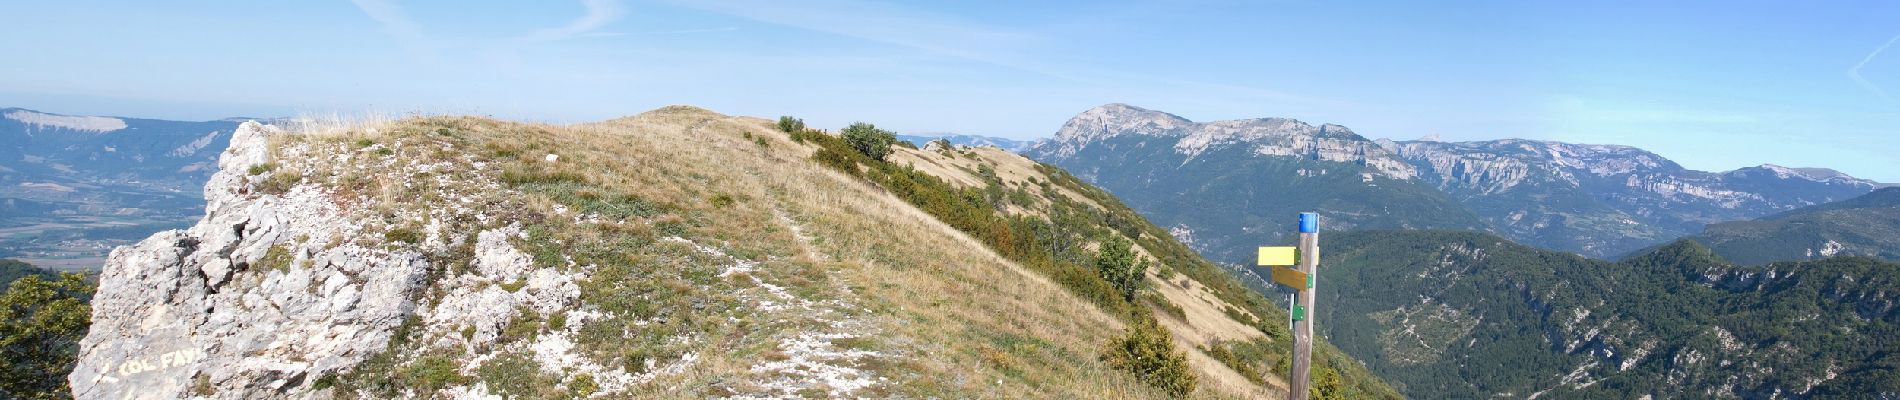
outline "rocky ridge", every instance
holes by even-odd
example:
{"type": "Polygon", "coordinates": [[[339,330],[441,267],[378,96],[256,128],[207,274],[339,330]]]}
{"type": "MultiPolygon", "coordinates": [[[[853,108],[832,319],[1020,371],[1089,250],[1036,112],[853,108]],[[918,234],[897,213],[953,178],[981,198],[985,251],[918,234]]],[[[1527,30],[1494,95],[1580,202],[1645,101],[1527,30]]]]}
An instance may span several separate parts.
{"type": "Polygon", "coordinates": [[[394,251],[347,242],[333,248],[285,247],[296,237],[318,238],[347,237],[364,229],[348,220],[326,194],[304,187],[276,196],[256,196],[246,170],[269,162],[268,140],[282,130],[252,122],[240,127],[219,162],[220,170],[206,186],[207,215],[191,229],[162,232],[134,245],[115,250],[106,265],[94,305],[93,331],[82,344],[80,361],[71,377],[77,398],[122,398],[160,393],[182,394],[199,387],[222,392],[268,392],[297,386],[320,375],[353,365],[385,346],[393,330],[418,306],[409,295],[427,274],[428,262],[418,251],[394,251]],[[260,274],[270,268],[283,268],[282,273],[260,274]]]}
{"type": "Polygon", "coordinates": [[[1073,156],[1085,146],[1112,137],[1128,135],[1174,138],[1172,145],[1175,152],[1190,159],[1214,149],[1232,146],[1244,146],[1254,153],[1265,156],[1293,156],[1316,160],[1364,164],[1381,175],[1397,179],[1410,179],[1417,176],[1418,170],[1396,157],[1389,151],[1355,134],[1344,126],[1329,124],[1314,126],[1294,119],[1274,118],[1229,120],[1199,123],[1167,113],[1121,104],[1109,104],[1085,111],[1070,120],[1047,142],[1038,146],[1038,151],[1046,157],[1060,158],[1073,156]]]}
{"type": "MultiPolygon", "coordinates": [[[[1107,343],[1127,325],[1037,269],[1021,265],[879,186],[812,161],[817,140],[775,131],[767,120],[722,115],[691,107],[670,107],[612,121],[564,126],[515,123],[468,117],[426,117],[316,129],[245,123],[220,155],[203,218],[188,229],[166,231],[113,252],[94,303],[94,325],[70,379],[77,397],[310,398],[944,397],[949,396],[1151,398],[1165,393],[1104,362],[1107,343]]],[[[1050,218],[1098,209],[1092,220],[1063,219],[1065,233],[1134,232],[1148,255],[1171,262],[1148,277],[1158,286],[1132,306],[1159,313],[1203,383],[1195,396],[1245,396],[1276,391],[1275,377],[1253,373],[1282,354],[1213,357],[1214,349],[1276,348],[1268,333],[1274,309],[1102,192],[1054,169],[996,149],[959,147],[924,151],[899,147],[893,157],[913,164],[893,169],[989,190],[1005,189],[1014,218],[1050,218]]],[[[1354,392],[1396,395],[1329,347],[1322,352],[1354,392]]]]}
{"type": "MultiPolygon", "coordinates": [[[[1286,118],[1262,118],[1199,123],[1167,113],[1121,104],[1109,104],[1078,113],[1053,136],[1025,154],[1064,167],[1128,200],[1152,219],[1212,238],[1232,237],[1231,220],[1197,224],[1188,220],[1204,217],[1170,214],[1167,208],[1257,216],[1281,208],[1326,212],[1334,217],[1331,229],[1425,228],[1466,229],[1465,216],[1475,216],[1482,228],[1525,243],[1600,258],[1620,255],[1701,231],[1706,224],[1746,219],[1862,195],[1881,185],[1826,169],[1766,165],[1718,173],[1689,170],[1657,154],[1633,147],[1515,139],[1467,142],[1369,140],[1338,124],[1313,125],[1286,118]],[[1179,202],[1208,204],[1182,208],[1161,204],[1179,202]],[[1245,211],[1225,209],[1250,203],[1257,203],[1245,211]],[[1314,192],[1301,198],[1286,191],[1314,192]]],[[[1203,240],[1198,248],[1219,259],[1229,256],[1215,240],[1203,240]]],[[[1246,226],[1238,234],[1268,227],[1246,226]]]]}
{"type": "Polygon", "coordinates": [[[1824,169],[1796,169],[1767,165],[1719,173],[1690,170],[1656,154],[1628,146],[1590,145],[1517,139],[1474,142],[1379,141],[1424,172],[1421,177],[1483,215],[1494,231],[1531,244],[1601,257],[1620,254],[1700,231],[1705,224],[1747,219],[1801,207],[1846,199],[1872,190],[1878,184],[1824,169]]]}

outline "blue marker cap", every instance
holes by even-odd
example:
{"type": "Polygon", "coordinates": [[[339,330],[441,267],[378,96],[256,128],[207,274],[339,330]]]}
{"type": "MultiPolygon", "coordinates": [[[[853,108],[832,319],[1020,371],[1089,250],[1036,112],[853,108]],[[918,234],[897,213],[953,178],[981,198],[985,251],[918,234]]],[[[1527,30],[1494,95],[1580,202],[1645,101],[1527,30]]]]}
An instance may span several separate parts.
{"type": "Polygon", "coordinates": [[[1317,213],[1309,212],[1299,213],[1300,220],[1299,229],[1299,233],[1318,233],[1319,217],[1317,213]]]}

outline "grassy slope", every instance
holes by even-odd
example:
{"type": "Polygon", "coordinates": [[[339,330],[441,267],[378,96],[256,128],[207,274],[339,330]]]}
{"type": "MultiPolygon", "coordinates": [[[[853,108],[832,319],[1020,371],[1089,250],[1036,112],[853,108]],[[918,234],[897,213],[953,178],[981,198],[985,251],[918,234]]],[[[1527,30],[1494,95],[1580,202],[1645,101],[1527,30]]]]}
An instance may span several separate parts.
{"type": "MultiPolygon", "coordinates": [[[[1283,393],[1287,342],[1274,339],[1286,337],[1285,311],[1272,305],[1223,270],[1196,254],[1100,188],[1088,185],[1060,169],[994,148],[963,148],[945,151],[925,151],[899,148],[890,158],[890,162],[924,171],[966,189],[1000,192],[999,201],[1010,214],[1060,221],[1084,219],[1097,235],[1118,235],[1136,243],[1140,252],[1156,265],[1147,276],[1148,295],[1140,302],[1159,314],[1159,321],[1175,335],[1177,344],[1189,349],[1189,358],[1202,375],[1204,384],[1228,393],[1277,396],[1283,393]],[[1008,200],[1017,196],[1036,199],[1026,204],[1008,200]],[[1256,385],[1266,386],[1264,393],[1256,385]]],[[[1321,344],[1319,364],[1345,383],[1336,394],[1350,398],[1397,397],[1394,391],[1330,345],[1321,344]]],[[[1085,243],[1083,247],[1096,246],[1100,243],[1085,243]]]]}
{"type": "MultiPolygon", "coordinates": [[[[557,331],[574,334],[578,352],[597,363],[655,375],[617,393],[645,397],[698,397],[732,395],[1150,398],[1165,396],[1101,362],[1105,344],[1127,322],[1051,279],[1046,270],[1011,260],[872,183],[813,164],[811,145],[794,143],[759,119],[729,117],[690,107],[669,107],[632,117],[571,127],[513,123],[475,118],[420,118],[285,137],[275,144],[278,163],[253,173],[261,191],[282,190],[300,183],[320,185],[389,246],[407,246],[521,223],[527,234],[515,244],[535,257],[537,267],[583,273],[581,305],[556,315],[512,321],[494,348],[463,349],[454,327],[411,326],[383,353],[346,375],[317,377],[318,387],[356,395],[425,394],[480,382],[509,393],[543,396],[585,394],[594,390],[593,377],[539,373],[526,345],[557,331]],[[413,210],[475,206],[493,218],[433,221],[413,210]],[[836,370],[871,383],[848,391],[817,384],[812,371],[836,370]],[[456,186],[495,181],[503,190],[456,186]],[[585,314],[585,326],[562,321],[585,314]]],[[[999,153],[986,156],[1011,174],[1039,173],[1049,189],[1041,204],[1094,209],[1117,224],[1091,228],[1131,233],[1143,250],[1169,265],[1152,272],[1168,277],[1171,289],[1145,299],[1178,334],[1177,343],[1208,346],[1221,360],[1196,351],[1193,361],[1203,384],[1193,397],[1256,396],[1262,390],[1222,363],[1270,370],[1284,348],[1268,341],[1215,343],[1207,339],[1253,337],[1276,328],[1244,315],[1279,321],[1284,315],[1105,194],[1054,169],[999,153]],[[1249,323],[1209,317],[1239,315],[1249,323]],[[1231,305],[1218,314],[1208,312],[1214,304],[1231,305]]],[[[1331,348],[1323,347],[1321,365],[1338,366],[1348,394],[1395,397],[1388,387],[1331,348]]],[[[464,246],[429,256],[441,266],[438,280],[464,273],[472,250],[464,246]]],[[[363,238],[299,238],[303,240],[367,240],[363,238]]],[[[423,297],[442,297],[440,287],[423,297]]]]}
{"type": "MultiPolygon", "coordinates": [[[[1105,366],[1096,355],[1121,323],[892,197],[806,160],[809,151],[778,136],[758,135],[764,146],[746,137],[770,131],[761,120],[727,117],[695,108],[669,107],[629,118],[574,126],[523,124],[475,118],[426,118],[284,138],[277,146],[279,164],[257,174],[264,190],[280,186],[268,182],[316,182],[385,235],[370,239],[398,247],[403,238],[463,235],[520,222],[529,234],[515,244],[535,256],[537,266],[583,272],[581,306],[562,314],[599,313],[576,334],[578,352],[595,362],[636,372],[658,366],[680,365],[613,396],[702,398],[737,394],[827,396],[1153,398],[1160,394],[1105,366]],[[803,364],[805,371],[845,370],[872,383],[848,393],[812,384],[821,380],[771,363],[803,364]],[[405,208],[474,207],[490,211],[489,220],[422,221],[403,218],[405,208]],[[502,182],[508,190],[445,187],[486,180],[502,182]],[[445,161],[455,169],[420,172],[413,165],[445,161]]],[[[319,378],[318,387],[374,397],[421,393],[479,382],[533,397],[588,393],[592,380],[540,373],[522,365],[522,344],[565,327],[549,320],[517,320],[503,330],[513,338],[492,349],[463,350],[454,331],[414,326],[386,352],[347,375],[319,378]],[[492,361],[474,365],[484,352],[492,361]]],[[[439,276],[465,275],[469,249],[430,255],[444,267],[439,276]]]]}

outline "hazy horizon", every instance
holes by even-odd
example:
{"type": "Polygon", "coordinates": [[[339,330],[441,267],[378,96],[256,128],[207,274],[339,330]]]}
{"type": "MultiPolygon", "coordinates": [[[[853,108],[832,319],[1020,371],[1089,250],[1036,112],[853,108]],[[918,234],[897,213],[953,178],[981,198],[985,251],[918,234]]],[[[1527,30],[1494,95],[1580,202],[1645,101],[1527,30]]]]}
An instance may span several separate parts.
{"type": "Polygon", "coordinates": [[[362,0],[341,2],[258,5],[233,2],[178,4],[127,2],[17,4],[3,7],[12,15],[34,15],[0,30],[14,38],[0,49],[21,57],[0,67],[0,104],[57,113],[191,120],[373,111],[477,114],[551,122],[598,121],[673,104],[692,104],[731,114],[768,116],[790,114],[829,128],[861,119],[903,132],[941,132],[1023,139],[1046,137],[1077,112],[1105,103],[1126,103],[1205,121],[1273,116],[1344,125],[1369,138],[1414,139],[1433,134],[1449,141],[1519,138],[1641,147],[1698,170],[1722,171],[1762,164],[1830,168],[1882,182],[1900,181],[1891,154],[1900,154],[1900,56],[1886,51],[1900,36],[1891,19],[1900,4],[1606,4],[1469,3],[1459,7],[1413,4],[1071,2],[1018,5],[822,2],[559,2],[532,8],[362,0]]]}

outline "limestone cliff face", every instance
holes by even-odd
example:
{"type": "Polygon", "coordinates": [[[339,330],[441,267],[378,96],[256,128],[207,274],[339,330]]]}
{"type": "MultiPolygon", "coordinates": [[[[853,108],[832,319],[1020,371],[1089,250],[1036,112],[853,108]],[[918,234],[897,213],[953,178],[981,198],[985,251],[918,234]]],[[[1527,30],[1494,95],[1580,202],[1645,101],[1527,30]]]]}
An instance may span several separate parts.
{"type": "Polygon", "coordinates": [[[380,348],[413,305],[404,294],[418,284],[427,266],[416,254],[390,253],[348,245],[315,254],[296,248],[295,260],[319,265],[260,280],[253,276],[266,257],[285,258],[285,250],[275,246],[293,236],[328,237],[351,228],[328,200],[305,190],[275,197],[255,195],[245,170],[268,162],[267,140],[282,131],[252,122],[242,125],[219,161],[220,170],[206,186],[207,215],[192,229],[161,232],[133,246],[116,249],[106,263],[94,305],[93,328],[82,344],[81,356],[71,379],[77,398],[180,397],[193,388],[226,392],[279,390],[300,385],[315,371],[332,370],[358,361],[366,354],[380,348]]]}
{"type": "Polygon", "coordinates": [[[1384,141],[1379,142],[1421,170],[1422,179],[1459,199],[1487,219],[1495,231],[1529,243],[1596,256],[1616,255],[1699,231],[1706,224],[1752,218],[1800,207],[1850,198],[1874,189],[1875,184],[1827,170],[1799,170],[1767,165],[1720,173],[1690,170],[1656,154],[1629,146],[1575,144],[1534,140],[1506,139],[1480,142],[1384,141]]]}
{"type": "MultiPolygon", "coordinates": [[[[519,231],[504,229],[476,234],[474,269],[482,272],[443,282],[429,282],[436,267],[429,255],[462,243],[431,233],[414,246],[394,246],[358,239],[375,234],[361,213],[342,209],[335,193],[302,183],[271,194],[262,189],[274,163],[268,146],[273,136],[288,134],[275,127],[250,122],[242,125],[218,161],[220,169],[205,187],[206,215],[190,229],[161,232],[134,245],[114,250],[106,264],[93,305],[93,324],[70,379],[75,397],[89,399],[210,397],[218,398],[307,397],[323,394],[309,390],[320,377],[344,371],[383,350],[405,320],[435,329],[450,321],[475,327],[473,342],[494,338],[499,327],[518,312],[552,312],[579,296],[571,277],[550,271],[529,271],[529,260],[505,240],[519,231]],[[490,284],[478,291],[474,281],[524,281],[524,287],[510,293],[490,284]],[[421,293],[433,284],[446,295],[432,308],[418,302],[421,293]]],[[[432,211],[431,220],[478,215],[467,207],[432,211]]]]}
{"type": "Polygon", "coordinates": [[[1065,124],[1050,141],[1040,144],[1036,150],[1042,158],[1061,158],[1073,156],[1085,146],[1114,137],[1126,135],[1171,138],[1174,151],[1191,159],[1210,150],[1242,145],[1257,155],[1295,157],[1316,160],[1364,164],[1377,173],[1395,179],[1411,179],[1417,176],[1417,169],[1398,158],[1390,151],[1340,125],[1326,124],[1315,126],[1294,119],[1272,118],[1233,120],[1198,123],[1167,113],[1121,104],[1109,104],[1085,111],[1065,124]]]}

